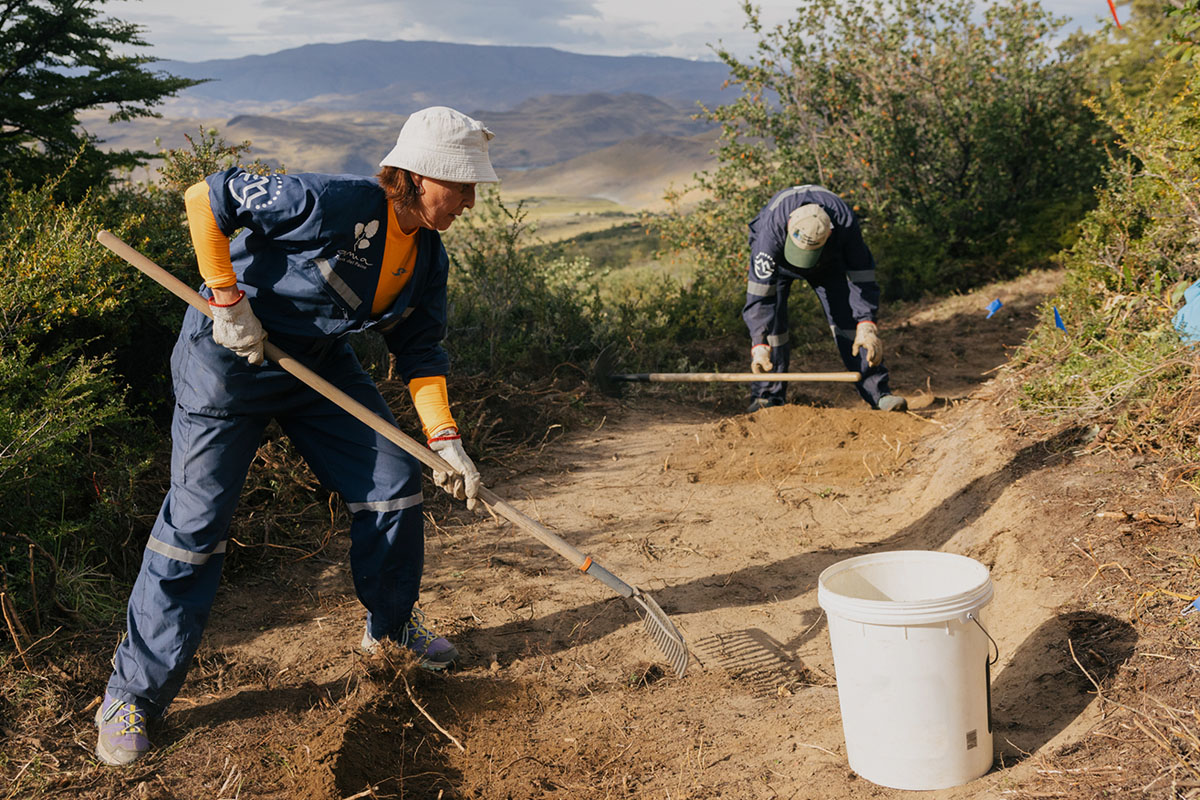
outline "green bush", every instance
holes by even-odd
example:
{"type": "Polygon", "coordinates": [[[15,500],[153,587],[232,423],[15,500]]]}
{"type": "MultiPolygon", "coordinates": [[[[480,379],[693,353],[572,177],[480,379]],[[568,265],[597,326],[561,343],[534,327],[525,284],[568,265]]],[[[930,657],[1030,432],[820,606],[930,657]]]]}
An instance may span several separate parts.
{"type": "Polygon", "coordinates": [[[102,578],[101,564],[120,557],[116,550],[128,532],[132,510],[128,488],[145,464],[148,440],[127,415],[122,395],[103,359],[89,358],[70,348],[51,354],[37,354],[29,345],[0,346],[0,504],[6,515],[0,527],[0,565],[8,591],[28,626],[36,631],[54,609],[73,611],[92,621],[113,610],[110,585],[102,578]]]}
{"type": "Polygon", "coordinates": [[[548,373],[563,362],[583,361],[594,356],[603,340],[606,321],[599,295],[598,274],[586,259],[555,256],[545,260],[524,243],[531,232],[521,206],[511,210],[501,202],[498,192],[482,192],[478,206],[446,234],[447,248],[452,262],[448,290],[449,312],[447,346],[457,373],[485,373],[499,380],[525,380],[548,373]]]}
{"type": "Polygon", "coordinates": [[[29,344],[41,355],[70,350],[94,357],[104,357],[131,390],[131,399],[142,411],[153,411],[169,401],[169,387],[158,367],[170,352],[183,308],[166,292],[96,242],[96,233],[105,227],[152,258],[183,273],[196,274],[182,213],[182,201],[159,189],[128,187],[106,194],[88,195],[78,201],[59,203],[55,198],[57,181],[52,181],[26,192],[13,187],[0,201],[0,307],[4,313],[0,326],[2,341],[29,344]]]}
{"type": "Polygon", "coordinates": [[[1123,26],[1119,29],[1107,20],[1102,34],[1091,38],[1083,44],[1082,55],[1088,66],[1088,92],[1106,103],[1111,99],[1114,90],[1119,90],[1126,98],[1139,98],[1153,91],[1160,101],[1167,101],[1183,87],[1184,79],[1181,72],[1163,83],[1162,70],[1173,60],[1164,44],[1174,39],[1173,28],[1180,15],[1186,13],[1186,6],[1195,7],[1195,0],[1187,0],[1175,8],[1161,0],[1123,0],[1118,11],[1123,26]]]}
{"type": "MultiPolygon", "coordinates": [[[[1117,84],[1105,109],[1096,109],[1117,135],[1122,151],[1114,152],[1096,208],[1084,218],[1078,241],[1062,257],[1069,276],[1059,296],[1053,300],[1066,324],[1065,334],[1050,323],[1052,308],[1043,309],[1048,323],[1039,327],[1012,364],[1022,379],[1022,408],[1053,420],[1093,422],[1107,429],[1109,441],[1138,448],[1163,449],[1185,458],[1197,458],[1200,427],[1200,400],[1193,389],[1200,362],[1192,349],[1181,344],[1172,322],[1184,289],[1200,276],[1200,245],[1195,234],[1200,222],[1200,114],[1189,86],[1164,104],[1157,89],[1140,92],[1136,99],[1128,98],[1117,84]]],[[[1178,72],[1169,64],[1159,77],[1159,86],[1174,79],[1178,72]]]]}
{"type": "Polygon", "coordinates": [[[141,539],[161,497],[163,476],[146,471],[165,450],[167,436],[149,418],[166,415],[171,397],[167,364],[185,306],[179,300],[97,243],[96,232],[106,228],[192,285],[199,282],[184,214],[181,188],[235,161],[245,146],[229,147],[210,130],[184,150],[165,152],[168,187],[124,185],[63,204],[55,199],[63,175],[27,190],[10,183],[0,202],[0,509],[0,586],[13,597],[27,627],[35,628],[57,610],[95,619],[114,610],[113,577],[126,578],[136,569],[140,548],[128,546],[141,539]]]}
{"type": "Polygon", "coordinates": [[[663,236],[675,246],[699,252],[709,274],[726,277],[732,289],[745,281],[746,224],[773,193],[792,184],[819,183],[839,194],[857,210],[880,262],[881,285],[890,299],[954,291],[994,280],[1027,263],[1031,252],[1042,262],[1076,219],[1055,214],[1089,195],[1103,158],[1096,121],[1079,103],[1085,75],[1078,44],[1054,48],[1051,38],[1061,23],[1033,2],[987,3],[981,13],[971,0],[874,2],[811,1],[788,23],[767,31],[750,2],[743,5],[750,29],[761,38],[755,58],[745,63],[723,49],[717,53],[729,66],[742,96],[705,114],[723,127],[716,171],[699,176],[698,187],[710,194],[697,211],[667,219],[663,236]],[[1024,263],[1007,257],[1018,243],[1026,251],[1024,263]]]}
{"type": "MultiPolygon", "coordinates": [[[[621,366],[687,369],[705,358],[706,343],[741,330],[740,313],[742,298],[730,295],[725,284],[702,275],[680,277],[648,271],[631,280],[612,280],[618,260],[610,246],[601,246],[601,255],[613,268],[596,269],[589,255],[596,241],[609,245],[628,231],[617,232],[615,238],[587,235],[583,241],[546,246],[529,244],[535,231],[525,220],[524,208],[509,209],[494,192],[485,192],[475,209],[446,234],[446,244],[452,263],[449,282],[449,328],[446,344],[457,374],[485,373],[501,381],[525,382],[551,373],[563,363],[588,364],[606,347],[618,347],[621,366]]],[[[650,252],[642,245],[625,243],[615,247],[626,256],[650,252]]]]}
{"type": "MultiPolygon", "coordinates": [[[[6,584],[18,607],[42,618],[56,606],[89,614],[105,609],[105,587],[96,585],[99,565],[115,554],[116,544],[128,534],[130,506],[115,515],[112,508],[146,458],[140,448],[146,445],[126,407],[124,381],[112,370],[114,342],[131,344],[130,310],[137,306],[128,270],[119,269],[94,240],[102,202],[90,197],[66,205],[54,202],[54,181],[27,192],[12,188],[0,204],[0,507],[5,509],[0,560],[6,584]]],[[[26,625],[35,627],[38,620],[27,618],[26,625]]]]}

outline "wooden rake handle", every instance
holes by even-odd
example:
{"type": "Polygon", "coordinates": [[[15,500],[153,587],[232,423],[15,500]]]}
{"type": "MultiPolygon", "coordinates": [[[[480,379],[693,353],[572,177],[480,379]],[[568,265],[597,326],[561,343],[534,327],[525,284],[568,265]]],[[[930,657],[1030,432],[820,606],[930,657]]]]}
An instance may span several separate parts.
{"type": "MultiPolygon", "coordinates": [[[[428,467],[438,472],[458,473],[453,467],[433,451],[414,440],[389,421],[379,416],[310,369],[268,341],[263,349],[267,358],[428,467]]],[[[570,544],[502,499],[486,487],[481,487],[477,496],[497,513],[524,530],[583,572],[600,581],[624,597],[632,597],[639,592],[570,544]]],[[[102,230],[96,235],[100,243],[202,313],[211,318],[212,312],[207,301],[188,285],[108,231],[102,230]]]]}

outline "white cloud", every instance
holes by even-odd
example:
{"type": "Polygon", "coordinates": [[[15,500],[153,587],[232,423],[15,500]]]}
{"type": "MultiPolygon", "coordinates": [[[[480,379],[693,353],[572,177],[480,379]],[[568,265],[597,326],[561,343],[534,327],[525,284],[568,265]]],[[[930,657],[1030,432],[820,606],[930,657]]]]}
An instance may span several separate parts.
{"type": "MultiPolygon", "coordinates": [[[[712,45],[722,44],[737,54],[748,55],[756,39],[743,28],[745,20],[739,0],[445,0],[437,4],[422,0],[209,0],[198,3],[181,3],[176,0],[116,0],[103,6],[106,14],[144,26],[150,54],[160,58],[193,61],[269,53],[306,44],[357,40],[427,40],[474,44],[547,46],[574,52],[609,55],[654,54],[690,58],[713,58],[712,45]]],[[[1073,21],[1068,28],[1094,29],[1108,8],[1098,0],[1051,0],[1042,6],[1073,21]]],[[[803,0],[758,0],[764,24],[773,25],[793,17],[803,0]]]]}

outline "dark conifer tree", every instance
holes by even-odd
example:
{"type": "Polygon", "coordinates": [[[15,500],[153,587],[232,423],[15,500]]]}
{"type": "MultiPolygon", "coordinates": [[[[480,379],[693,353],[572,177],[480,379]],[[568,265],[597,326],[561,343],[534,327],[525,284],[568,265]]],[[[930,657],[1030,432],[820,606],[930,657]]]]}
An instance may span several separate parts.
{"type": "Polygon", "coordinates": [[[85,109],[104,108],[110,110],[109,122],[156,115],[152,107],[196,81],[146,69],[155,59],[128,53],[146,45],[139,26],[102,15],[100,8],[106,0],[0,0],[0,172],[7,172],[18,186],[29,186],[61,173],[68,162],[78,159],[59,189],[67,197],[110,182],[113,168],[141,164],[153,154],[140,151],[103,152],[97,146],[102,137],[79,127],[78,114],[85,109]]]}

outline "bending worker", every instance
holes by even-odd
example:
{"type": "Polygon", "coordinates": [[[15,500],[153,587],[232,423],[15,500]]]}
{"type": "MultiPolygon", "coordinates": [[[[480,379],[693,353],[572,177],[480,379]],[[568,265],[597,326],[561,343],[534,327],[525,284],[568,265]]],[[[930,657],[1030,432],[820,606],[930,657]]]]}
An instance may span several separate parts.
{"type": "MultiPolygon", "coordinates": [[[[879,299],[874,260],[864,241],[858,221],[851,208],[837,195],[817,185],[800,185],[778,192],[750,223],[750,266],[743,317],[751,337],[751,370],[757,373],[788,372],[790,358],[788,302],[793,280],[804,278],[817,294],[846,369],[863,375],[856,388],[871,408],[901,412],[908,407],[905,398],[890,393],[876,321],[879,299]]],[[[747,413],[766,407],[784,404],[786,383],[766,380],[751,384],[752,400],[747,413]]]]}
{"type": "Polygon", "coordinates": [[[127,634],[116,651],[113,673],[97,715],[99,759],[113,765],[130,764],[148,751],[147,724],[162,715],[179,691],[206,624],[218,585],[231,519],[249,467],[269,422],[275,418],[325,487],[340,494],[352,516],[349,559],[356,593],[367,612],[361,647],[369,651],[386,637],[416,653],[425,667],[442,670],[457,657],[456,647],[424,626],[417,604],[424,549],[421,476],[418,461],[274,364],[263,361],[266,338],[385,419],[395,421],[385,401],[353,353],[345,334],[371,329],[381,332],[409,389],[429,443],[458,473],[434,475],[435,483],[474,507],[481,476],[463,449],[447,397],[448,356],[440,344],[446,329],[448,260],[439,234],[475,203],[475,184],[498,181],[487,154],[492,133],[474,119],[443,106],[411,114],[376,178],[312,174],[260,176],[235,167],[209,177],[185,192],[188,220],[213,320],[189,307],[171,359],[175,398],[170,488],[150,535],[128,605],[127,634]]]}

